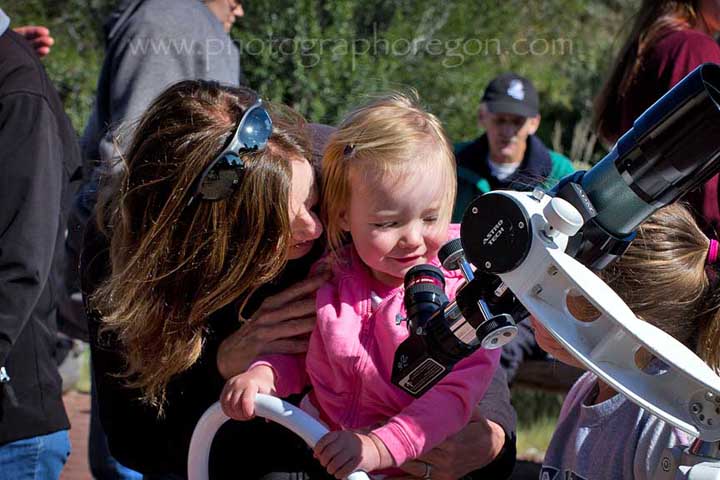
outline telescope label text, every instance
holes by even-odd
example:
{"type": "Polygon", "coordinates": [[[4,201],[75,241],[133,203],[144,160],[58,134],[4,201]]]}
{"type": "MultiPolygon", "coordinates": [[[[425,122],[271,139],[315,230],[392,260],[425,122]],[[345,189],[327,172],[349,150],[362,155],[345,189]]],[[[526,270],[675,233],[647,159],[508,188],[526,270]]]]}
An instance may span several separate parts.
{"type": "Polygon", "coordinates": [[[504,220],[500,219],[485,236],[483,240],[483,245],[488,245],[492,246],[499,237],[503,234],[505,230],[503,226],[504,220]]]}

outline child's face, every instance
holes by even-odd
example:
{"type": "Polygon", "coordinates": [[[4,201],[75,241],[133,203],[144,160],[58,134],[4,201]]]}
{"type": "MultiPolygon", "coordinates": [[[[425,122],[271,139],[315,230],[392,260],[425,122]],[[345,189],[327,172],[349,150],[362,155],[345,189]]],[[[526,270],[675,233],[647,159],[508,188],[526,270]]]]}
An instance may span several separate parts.
{"type": "Polygon", "coordinates": [[[556,359],[566,364],[584,369],[585,368],[578,360],[565,350],[546,328],[532,315],[530,319],[536,341],[541,348],[556,359]]]}
{"type": "Polygon", "coordinates": [[[447,239],[448,221],[441,219],[445,201],[444,182],[439,181],[441,175],[429,168],[408,169],[400,175],[389,175],[371,182],[354,170],[349,180],[352,187],[349,209],[341,214],[342,228],[351,233],[353,243],[360,257],[370,269],[374,277],[387,285],[396,286],[402,284],[405,273],[413,266],[426,263],[435,258],[439,249],[447,239]]]}

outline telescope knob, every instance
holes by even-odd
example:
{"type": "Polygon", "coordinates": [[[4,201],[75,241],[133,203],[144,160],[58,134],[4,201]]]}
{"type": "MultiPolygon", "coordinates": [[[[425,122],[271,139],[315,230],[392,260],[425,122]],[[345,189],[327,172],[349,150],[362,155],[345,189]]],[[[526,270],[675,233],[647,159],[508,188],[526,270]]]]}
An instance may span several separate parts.
{"type": "Polygon", "coordinates": [[[459,237],[448,242],[441,247],[438,253],[438,258],[445,269],[452,271],[460,268],[460,262],[464,255],[461,240],[459,237]]]}
{"type": "Polygon", "coordinates": [[[480,341],[482,348],[489,349],[496,349],[502,347],[514,339],[517,334],[518,329],[511,315],[504,313],[489,318],[489,319],[481,324],[476,330],[477,337],[480,341]]]}
{"type": "Polygon", "coordinates": [[[448,242],[442,246],[438,253],[438,257],[441,263],[444,268],[451,271],[460,269],[462,272],[467,282],[471,282],[474,278],[474,273],[470,265],[466,259],[460,237],[448,242]]]}
{"type": "Polygon", "coordinates": [[[583,219],[581,215],[575,207],[567,201],[559,197],[555,197],[543,208],[543,214],[547,221],[547,225],[544,230],[545,234],[549,237],[555,237],[559,232],[569,237],[575,235],[583,225],[583,219]]]}

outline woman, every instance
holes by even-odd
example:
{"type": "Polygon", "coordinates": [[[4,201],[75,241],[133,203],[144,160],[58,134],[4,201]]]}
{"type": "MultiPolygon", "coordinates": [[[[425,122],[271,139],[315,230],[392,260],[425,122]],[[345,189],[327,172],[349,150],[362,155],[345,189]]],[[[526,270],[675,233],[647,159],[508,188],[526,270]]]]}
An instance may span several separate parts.
{"type": "MultiPolygon", "coordinates": [[[[593,121],[600,138],[609,145],[616,142],[622,134],[632,127],[634,120],[671,88],[699,65],[708,62],[720,63],[720,47],[713,37],[720,31],[720,0],[644,0],[637,14],[631,31],[594,105],[593,121]]],[[[690,194],[686,198],[711,229],[716,229],[720,221],[720,208],[718,204],[718,176],[708,182],[702,190],[690,194]]]]}
{"type": "MultiPolygon", "coordinates": [[[[253,91],[188,80],[171,87],[159,97],[141,119],[126,156],[124,172],[117,186],[109,189],[98,213],[100,229],[89,226],[82,261],[83,287],[89,307],[94,365],[102,419],[112,452],[121,463],[151,476],[184,475],[189,441],[194,425],[207,407],[218,400],[225,379],[243,371],[258,353],[303,352],[315,318],[314,292],[325,279],[322,273],[304,279],[322,247],[315,242],[323,230],[314,212],[318,198],[304,120],[289,109],[273,105],[266,106],[272,118],[272,136],[263,109],[253,91]]],[[[299,439],[275,424],[258,421],[229,425],[219,433],[211,458],[212,477],[259,478],[274,472],[294,472],[307,451],[299,439]]],[[[515,447],[498,424],[479,416],[431,458],[406,467],[421,477],[456,478],[499,457],[490,468],[511,469],[515,447]],[[457,448],[462,444],[476,449],[472,458],[457,448]]],[[[499,378],[487,397],[491,403],[486,409],[498,422],[511,412],[505,387],[499,378]]],[[[505,421],[505,431],[512,432],[512,421],[505,421]]]]}

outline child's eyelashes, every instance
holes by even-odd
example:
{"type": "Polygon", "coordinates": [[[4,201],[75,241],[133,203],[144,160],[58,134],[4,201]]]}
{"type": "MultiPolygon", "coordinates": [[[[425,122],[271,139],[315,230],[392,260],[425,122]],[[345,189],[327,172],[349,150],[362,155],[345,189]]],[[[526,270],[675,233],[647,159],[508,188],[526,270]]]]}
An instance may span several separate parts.
{"type": "MultiPolygon", "coordinates": [[[[370,225],[376,228],[386,229],[400,226],[406,224],[405,221],[387,221],[383,222],[371,222],[370,225]]],[[[429,225],[437,223],[439,220],[439,215],[431,215],[433,216],[423,217],[422,222],[429,225]]]]}
{"type": "Polygon", "coordinates": [[[389,222],[372,223],[370,224],[374,227],[379,228],[389,228],[393,227],[397,225],[397,222],[391,221],[387,221],[389,222]]]}

